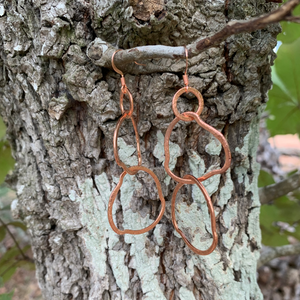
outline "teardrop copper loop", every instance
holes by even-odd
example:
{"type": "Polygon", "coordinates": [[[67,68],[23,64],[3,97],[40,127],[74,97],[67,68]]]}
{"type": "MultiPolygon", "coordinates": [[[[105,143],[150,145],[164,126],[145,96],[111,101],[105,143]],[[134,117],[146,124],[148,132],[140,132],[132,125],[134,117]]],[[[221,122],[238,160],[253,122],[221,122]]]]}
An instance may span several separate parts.
{"type": "Polygon", "coordinates": [[[125,79],[123,73],[115,65],[113,60],[116,53],[122,50],[118,50],[113,53],[112,59],[112,65],[115,71],[121,75],[121,84],[122,86],[120,96],[120,106],[122,113],[122,115],[117,124],[114,132],[113,143],[114,154],[116,162],[124,170],[120,177],[119,183],[117,185],[110,196],[108,208],[108,219],[111,226],[114,231],[118,234],[141,234],[146,232],[154,228],[158,223],[161,219],[164,213],[165,209],[165,200],[163,196],[162,189],[159,181],[156,175],[149,169],[145,167],[141,166],[142,162],[142,158],[141,153],[139,136],[135,120],[132,115],[134,109],[133,98],[126,85],[125,79]],[[114,223],[113,218],[112,212],[113,204],[122,185],[124,178],[126,174],[135,175],[139,171],[143,171],[151,175],[155,182],[158,190],[158,194],[161,202],[161,209],[158,217],[152,224],[145,228],[140,230],[133,230],[127,229],[123,230],[119,230],[114,223]],[[134,129],[137,147],[138,164],[137,166],[127,167],[120,159],[118,153],[118,136],[120,127],[123,122],[127,118],[131,119],[132,124],[134,129]],[[125,93],[129,96],[130,105],[130,109],[127,111],[124,110],[123,103],[123,99],[125,93]]]}
{"type": "Polygon", "coordinates": [[[118,234],[122,235],[123,234],[141,234],[146,232],[152,229],[156,226],[163,216],[165,209],[165,200],[163,196],[162,189],[159,180],[155,174],[149,169],[143,166],[132,166],[134,167],[129,167],[129,169],[130,173],[135,174],[139,171],[143,171],[151,175],[157,185],[158,193],[161,203],[161,209],[159,215],[155,221],[150,225],[144,229],[136,230],[124,229],[126,230],[119,230],[116,226],[113,220],[112,210],[114,202],[121,187],[123,182],[123,180],[127,172],[125,171],[121,174],[119,183],[117,185],[113,191],[110,197],[108,207],[108,218],[110,225],[114,231],[118,234]]]}
{"type": "Polygon", "coordinates": [[[202,255],[207,255],[213,252],[217,245],[218,241],[218,236],[216,230],[216,223],[213,205],[210,197],[208,193],[203,185],[198,179],[191,175],[185,175],[184,178],[190,180],[199,187],[204,196],[207,203],[208,209],[210,214],[211,222],[211,227],[212,231],[213,239],[212,245],[206,250],[200,250],[196,248],[189,242],[184,233],[180,230],[176,221],[175,211],[176,201],[176,197],[179,190],[184,184],[182,183],[178,183],[173,193],[172,198],[171,206],[172,220],[174,226],[176,230],[181,236],[187,245],[191,250],[197,254],[202,255]]]}
{"type": "Polygon", "coordinates": [[[120,127],[123,122],[126,118],[130,118],[132,122],[135,133],[137,147],[138,165],[141,166],[142,162],[142,158],[140,149],[140,145],[139,136],[136,123],[133,117],[133,116],[130,115],[126,113],[119,119],[114,132],[113,143],[114,154],[116,162],[120,167],[122,167],[125,172],[131,175],[133,175],[137,172],[132,173],[128,167],[120,160],[118,153],[118,135],[120,127]]]}
{"type": "MultiPolygon", "coordinates": [[[[225,155],[225,162],[222,168],[217,170],[210,171],[210,172],[198,178],[197,180],[201,182],[207,179],[214,175],[224,173],[230,167],[231,161],[231,154],[228,143],[223,135],[217,130],[203,121],[196,113],[192,112],[185,112],[184,115],[191,118],[197,122],[200,126],[214,135],[221,143],[224,149],[225,155]]],[[[165,137],[164,143],[165,157],[164,167],[169,176],[173,178],[176,181],[183,184],[191,184],[195,183],[190,179],[186,178],[181,178],[177,176],[173,173],[169,167],[170,155],[169,146],[169,142],[172,131],[174,127],[181,119],[177,116],[170,124],[166,132],[165,137]]]]}

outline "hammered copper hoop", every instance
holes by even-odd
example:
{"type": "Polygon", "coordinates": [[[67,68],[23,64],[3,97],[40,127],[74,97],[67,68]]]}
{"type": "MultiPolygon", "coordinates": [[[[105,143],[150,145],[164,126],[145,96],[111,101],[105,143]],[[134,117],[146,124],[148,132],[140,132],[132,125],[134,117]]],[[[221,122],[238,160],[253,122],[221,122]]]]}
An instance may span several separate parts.
{"type": "MultiPolygon", "coordinates": [[[[186,112],[183,114],[199,123],[197,124],[214,135],[221,143],[224,149],[225,155],[225,163],[221,169],[214,170],[196,179],[201,182],[209,178],[214,175],[224,173],[230,167],[231,161],[231,154],[228,143],[223,135],[217,130],[200,119],[200,118],[196,113],[192,112],[186,112]]],[[[180,117],[176,117],[170,124],[166,132],[164,142],[165,158],[164,167],[169,176],[173,178],[176,181],[183,184],[193,184],[194,182],[190,179],[185,179],[177,176],[173,173],[169,167],[170,155],[169,146],[169,142],[172,131],[175,125],[180,121],[180,117]]]]}
{"type": "Polygon", "coordinates": [[[213,205],[210,197],[202,183],[198,181],[198,179],[191,175],[185,175],[184,178],[188,178],[195,184],[199,187],[205,198],[208,208],[210,214],[211,222],[211,226],[213,238],[213,241],[210,247],[206,250],[200,250],[196,248],[189,242],[184,233],[180,230],[176,221],[175,211],[176,201],[176,197],[179,190],[184,184],[182,183],[178,183],[173,193],[172,198],[171,208],[172,216],[172,222],[176,230],[181,236],[189,248],[197,254],[202,255],[207,255],[213,252],[217,245],[218,241],[218,236],[216,230],[216,223],[213,205]]]}
{"type": "Polygon", "coordinates": [[[186,117],[178,111],[177,106],[177,102],[179,97],[184,93],[192,93],[197,97],[199,106],[196,112],[200,117],[201,112],[202,113],[204,106],[204,101],[202,96],[200,92],[194,88],[187,86],[186,86],[177,91],[174,96],[172,102],[172,108],[175,115],[177,117],[181,120],[184,121],[191,121],[191,119],[187,117],[186,117]]]}
{"type": "Polygon", "coordinates": [[[151,175],[155,182],[158,190],[158,194],[161,202],[161,209],[159,215],[155,221],[150,225],[147,227],[143,229],[137,230],[131,230],[129,229],[119,230],[116,226],[113,220],[112,210],[114,202],[121,187],[124,178],[127,173],[125,170],[122,174],[121,174],[119,183],[117,185],[113,191],[110,197],[108,207],[108,218],[110,225],[114,231],[118,234],[122,235],[123,234],[141,234],[146,232],[154,228],[159,222],[163,216],[165,209],[165,200],[163,196],[162,189],[159,181],[156,175],[149,169],[145,167],[141,166],[132,166],[134,167],[129,167],[130,171],[131,172],[135,174],[139,171],[143,171],[151,175]]]}

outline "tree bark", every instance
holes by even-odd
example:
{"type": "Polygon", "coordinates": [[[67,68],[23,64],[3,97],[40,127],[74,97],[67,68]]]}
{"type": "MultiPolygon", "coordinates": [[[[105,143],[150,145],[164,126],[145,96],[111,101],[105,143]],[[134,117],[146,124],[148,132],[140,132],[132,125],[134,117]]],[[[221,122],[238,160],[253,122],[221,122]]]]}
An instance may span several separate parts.
{"type": "MultiPolygon", "coordinates": [[[[119,178],[121,170],[115,163],[112,146],[113,131],[121,114],[119,106],[120,76],[111,70],[97,65],[102,53],[97,50],[97,45],[108,43],[124,49],[138,46],[160,44],[170,46],[182,46],[219,31],[230,20],[251,18],[270,11],[278,5],[262,0],[230,0],[222,1],[180,0],[156,1],[84,0],[30,0],[0,0],[1,57],[0,64],[0,112],[7,126],[7,136],[11,144],[16,164],[14,174],[7,181],[17,189],[18,199],[12,206],[14,215],[22,218],[29,227],[39,283],[45,299],[182,299],[226,300],[239,299],[263,299],[256,281],[256,267],[260,246],[259,212],[260,206],[257,185],[259,166],[256,161],[259,119],[267,100],[267,92],[271,85],[270,66],[275,56],[272,50],[276,44],[276,35],[280,29],[278,25],[272,25],[259,31],[228,38],[226,42],[195,57],[189,72],[190,85],[202,92],[205,100],[205,108],[201,116],[204,121],[221,131],[227,138],[233,157],[231,169],[204,182],[206,188],[214,201],[219,239],[217,249],[208,256],[195,256],[172,227],[170,212],[170,200],[176,183],[167,176],[163,166],[163,141],[165,131],[174,117],[171,107],[173,94],[183,85],[182,74],[174,72],[139,74],[125,74],[126,82],[134,98],[135,112],[139,130],[144,165],[152,169],[161,181],[166,203],[165,216],[153,231],[137,236],[118,236],[110,228],[107,218],[108,199],[119,178]]],[[[180,122],[174,130],[170,147],[173,171],[181,175],[189,173],[198,176],[223,164],[224,155],[217,141],[193,122],[187,123],[180,122]]],[[[126,175],[119,198],[114,207],[115,220],[119,227],[139,229],[153,222],[161,208],[154,181],[146,173],[140,172],[135,176],[126,175]]],[[[196,186],[184,186],[177,200],[177,220],[180,227],[197,248],[206,249],[211,243],[210,219],[203,195],[196,186]]],[[[119,155],[126,164],[133,165],[137,163],[133,129],[130,122],[123,124],[119,141],[119,155]]],[[[180,101],[181,111],[193,110],[198,103],[194,97],[188,95],[180,101]]],[[[176,64],[183,70],[186,62],[161,59],[151,63],[172,68],[176,64]]]]}

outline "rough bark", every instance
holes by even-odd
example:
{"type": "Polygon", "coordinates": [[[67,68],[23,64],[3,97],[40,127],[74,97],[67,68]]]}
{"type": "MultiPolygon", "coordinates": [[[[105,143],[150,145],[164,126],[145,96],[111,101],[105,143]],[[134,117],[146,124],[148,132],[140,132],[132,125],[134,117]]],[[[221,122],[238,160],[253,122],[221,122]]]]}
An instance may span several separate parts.
{"type": "MultiPolygon", "coordinates": [[[[232,168],[221,176],[215,176],[204,183],[215,204],[219,241],[217,248],[211,255],[204,257],[193,254],[174,230],[170,218],[170,198],[175,184],[166,174],[163,168],[163,135],[172,118],[171,99],[176,90],[183,85],[181,73],[172,72],[125,76],[127,84],[134,98],[144,164],[155,172],[161,181],[167,204],[165,215],[159,225],[149,233],[138,236],[118,236],[109,227],[106,211],[110,193],[118,181],[121,170],[115,165],[112,147],[112,136],[117,121],[121,114],[118,103],[120,85],[119,76],[109,69],[98,66],[95,62],[101,58],[101,52],[89,52],[90,46],[104,41],[124,49],[149,44],[181,46],[218,31],[230,20],[250,18],[269,11],[277,5],[260,0],[233,0],[219,1],[183,0],[155,1],[157,5],[144,4],[149,14],[142,14],[138,1],[102,0],[46,1],[0,0],[1,59],[0,64],[0,112],[8,128],[7,132],[16,162],[15,173],[8,180],[17,190],[18,200],[13,203],[13,212],[24,219],[30,230],[39,283],[46,299],[170,299],[203,299],[207,300],[262,299],[256,280],[256,263],[260,250],[259,207],[257,180],[259,166],[256,162],[259,118],[267,100],[266,94],[271,85],[270,66],[279,26],[273,25],[259,31],[229,38],[226,42],[199,55],[189,71],[190,85],[202,92],[205,99],[205,108],[201,118],[219,130],[227,137],[233,156],[232,168]]],[[[172,166],[178,174],[191,173],[197,176],[222,164],[223,152],[213,137],[194,124],[181,122],[175,129],[170,149],[173,157],[172,166]]],[[[153,180],[146,174],[140,172],[136,177],[126,176],[114,213],[118,226],[136,229],[151,223],[159,211],[159,202],[153,180]]],[[[202,194],[194,186],[181,188],[182,196],[177,199],[178,223],[195,246],[204,249],[211,244],[209,215],[202,194]]],[[[133,130],[129,122],[122,127],[119,143],[121,160],[129,164],[136,164],[133,130]]],[[[192,110],[196,104],[196,98],[188,96],[180,102],[181,110],[192,110]]],[[[171,67],[176,63],[184,66],[184,62],[161,59],[151,63],[171,67]]]]}

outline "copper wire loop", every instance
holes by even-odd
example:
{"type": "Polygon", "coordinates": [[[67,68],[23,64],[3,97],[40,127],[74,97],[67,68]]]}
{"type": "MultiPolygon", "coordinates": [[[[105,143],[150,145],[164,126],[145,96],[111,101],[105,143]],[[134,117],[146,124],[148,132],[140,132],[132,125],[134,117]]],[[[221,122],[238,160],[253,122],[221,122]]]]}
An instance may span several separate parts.
{"type": "Polygon", "coordinates": [[[133,99],[132,95],[128,89],[126,85],[125,85],[126,87],[123,92],[123,88],[121,89],[120,98],[120,106],[122,114],[127,113],[128,115],[132,115],[134,108],[133,99]],[[127,112],[126,110],[125,112],[123,104],[124,95],[127,94],[129,98],[130,108],[127,112]]]}
{"type": "Polygon", "coordinates": [[[176,197],[179,190],[184,184],[182,183],[178,183],[173,193],[172,198],[171,208],[172,216],[172,221],[174,226],[176,230],[181,236],[189,248],[197,254],[202,255],[207,255],[213,252],[217,245],[218,241],[218,236],[216,230],[216,223],[213,205],[210,197],[208,193],[201,182],[198,181],[198,179],[191,175],[186,175],[183,177],[190,180],[194,183],[199,187],[204,196],[207,203],[208,209],[210,214],[211,222],[211,227],[212,231],[213,239],[212,245],[206,250],[200,250],[194,247],[188,240],[185,235],[179,228],[176,221],[175,211],[176,201],[176,197]]]}
{"type": "Polygon", "coordinates": [[[154,228],[158,223],[161,219],[164,213],[165,209],[165,200],[163,196],[162,189],[159,181],[156,175],[149,169],[145,167],[141,166],[142,162],[142,158],[141,153],[139,136],[136,123],[132,115],[134,109],[134,105],[132,96],[126,85],[125,79],[123,73],[115,66],[114,61],[114,57],[117,52],[122,50],[116,50],[112,56],[112,65],[115,71],[121,75],[121,81],[120,106],[122,113],[122,115],[117,124],[114,132],[113,143],[114,154],[116,162],[124,170],[120,177],[119,182],[116,187],[111,194],[109,201],[108,210],[108,219],[111,226],[114,231],[118,234],[141,234],[146,232],[154,228]],[[158,194],[161,202],[161,210],[158,217],[152,224],[145,228],[140,230],[129,230],[131,229],[119,230],[114,224],[112,212],[113,204],[122,185],[124,178],[126,174],[135,175],[139,171],[143,171],[151,175],[155,182],[158,190],[158,194]],[[131,119],[135,133],[136,142],[137,146],[138,166],[127,167],[120,159],[118,153],[118,136],[120,127],[123,122],[126,118],[131,119]],[[128,111],[124,111],[123,102],[124,94],[126,94],[129,96],[130,108],[128,111]]]}
{"type": "Polygon", "coordinates": [[[172,101],[172,108],[175,115],[177,117],[181,120],[184,121],[190,121],[194,120],[190,118],[185,116],[182,114],[180,114],[177,108],[177,102],[179,97],[184,93],[192,93],[197,97],[199,106],[196,113],[200,116],[201,112],[202,113],[204,106],[204,101],[202,96],[200,92],[194,88],[190,87],[183,87],[175,93],[175,94],[172,101]]]}
{"type": "Polygon", "coordinates": [[[163,196],[162,189],[159,180],[155,174],[149,169],[143,166],[132,166],[134,167],[129,167],[130,172],[134,174],[138,172],[139,171],[143,171],[151,175],[155,182],[157,187],[158,191],[159,198],[161,202],[161,209],[159,215],[155,221],[150,225],[147,227],[143,229],[137,230],[133,230],[129,229],[119,230],[116,226],[113,220],[113,218],[112,211],[114,202],[121,187],[125,176],[127,174],[125,170],[122,174],[121,174],[119,183],[117,185],[113,191],[110,197],[108,207],[108,217],[109,223],[111,227],[116,233],[121,235],[124,234],[141,234],[146,232],[152,229],[156,226],[163,216],[165,209],[165,200],[163,196]]]}
{"type": "MultiPolygon", "coordinates": [[[[221,143],[224,149],[225,155],[225,163],[221,169],[211,171],[197,179],[201,182],[209,178],[214,175],[224,173],[230,167],[231,161],[231,154],[228,143],[223,135],[217,130],[200,119],[200,118],[196,113],[192,112],[185,112],[183,116],[189,117],[196,121],[198,124],[200,126],[214,135],[221,143]]],[[[177,176],[173,173],[169,167],[170,158],[169,143],[170,138],[172,131],[174,127],[181,119],[177,116],[170,124],[166,132],[164,142],[165,158],[164,167],[169,176],[173,178],[176,181],[183,184],[193,184],[194,182],[193,180],[186,178],[181,178],[177,176]]]]}
{"type": "Polygon", "coordinates": [[[140,145],[139,136],[136,123],[133,117],[134,116],[132,116],[128,114],[124,114],[119,120],[117,124],[114,132],[113,143],[114,154],[116,162],[120,167],[122,167],[125,172],[131,175],[137,174],[135,173],[137,172],[132,173],[128,167],[120,160],[118,153],[118,135],[120,127],[124,120],[128,118],[131,119],[135,133],[137,147],[138,165],[140,166],[142,163],[142,158],[140,149],[140,145]]]}

